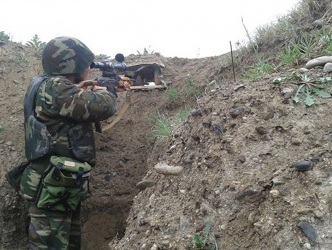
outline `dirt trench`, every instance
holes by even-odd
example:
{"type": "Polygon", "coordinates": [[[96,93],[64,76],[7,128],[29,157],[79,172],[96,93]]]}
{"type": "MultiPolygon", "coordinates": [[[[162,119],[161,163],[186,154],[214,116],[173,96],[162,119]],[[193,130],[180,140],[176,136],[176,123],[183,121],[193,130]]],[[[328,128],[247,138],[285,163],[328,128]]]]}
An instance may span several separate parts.
{"type": "MultiPolygon", "coordinates": [[[[101,134],[96,132],[95,138],[97,153],[97,166],[93,169],[90,183],[91,197],[83,202],[82,209],[83,236],[82,243],[83,249],[109,249],[108,244],[114,239],[121,238],[125,233],[127,222],[131,217],[130,212],[134,198],[141,192],[135,185],[144,178],[149,170],[162,158],[169,145],[167,140],[154,140],[152,134],[154,128],[150,118],[155,114],[162,114],[167,117],[175,114],[178,107],[170,104],[164,90],[146,90],[144,91],[132,91],[131,102],[130,106],[118,123],[111,129],[101,134]]],[[[0,68],[0,86],[7,91],[0,92],[0,185],[0,228],[2,232],[0,239],[0,250],[28,249],[28,228],[29,224],[28,205],[9,185],[5,180],[4,175],[13,167],[24,159],[23,99],[28,85],[33,76],[41,74],[40,58],[36,57],[35,52],[20,44],[10,42],[5,46],[0,47],[0,59],[1,65],[8,65],[0,68]]],[[[154,55],[165,65],[164,78],[167,83],[173,84],[180,93],[186,86],[186,76],[195,71],[195,78],[199,83],[213,68],[210,59],[201,59],[165,58],[159,55],[154,55]],[[203,65],[209,65],[208,69],[203,65]]],[[[119,108],[121,108],[126,92],[119,93],[119,108]]],[[[133,62],[143,62],[145,58],[139,57],[133,57],[133,62]]],[[[115,117],[101,123],[104,126],[110,124],[115,117]]],[[[89,79],[94,79],[95,75],[91,75],[89,79]]],[[[216,59],[214,61],[215,65],[219,65],[216,59]]],[[[100,75],[100,71],[95,73],[100,75]]]]}
{"type": "MultiPolygon", "coordinates": [[[[91,197],[83,203],[82,215],[83,223],[83,243],[84,249],[107,249],[107,245],[114,237],[121,238],[124,234],[126,225],[126,221],[132,204],[132,199],[140,190],[135,186],[145,175],[147,171],[148,162],[153,146],[152,128],[149,118],[156,108],[163,94],[161,90],[154,90],[150,91],[131,92],[131,103],[129,108],[115,126],[101,134],[96,132],[95,136],[97,151],[97,166],[93,169],[90,186],[92,193],[91,197]]],[[[119,108],[121,109],[126,93],[119,93],[119,108]]],[[[116,116],[101,124],[105,128],[116,116]]]]}

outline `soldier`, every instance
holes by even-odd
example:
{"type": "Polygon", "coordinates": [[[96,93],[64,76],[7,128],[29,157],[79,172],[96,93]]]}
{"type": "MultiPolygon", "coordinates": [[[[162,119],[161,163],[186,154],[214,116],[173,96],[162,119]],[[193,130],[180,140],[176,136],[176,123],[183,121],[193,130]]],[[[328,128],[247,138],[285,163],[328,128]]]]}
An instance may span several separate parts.
{"type": "Polygon", "coordinates": [[[25,129],[25,149],[26,157],[30,162],[23,172],[20,183],[20,193],[31,202],[29,213],[31,220],[29,227],[29,241],[30,249],[81,249],[81,233],[80,208],[81,200],[87,197],[87,183],[90,170],[96,162],[93,128],[92,123],[104,120],[115,114],[117,107],[116,94],[113,89],[100,86],[94,81],[86,80],[90,72],[90,66],[94,59],[94,55],[87,46],[77,39],[72,37],[56,37],[47,43],[42,53],[42,65],[45,74],[33,78],[26,93],[24,103],[25,129]]]}

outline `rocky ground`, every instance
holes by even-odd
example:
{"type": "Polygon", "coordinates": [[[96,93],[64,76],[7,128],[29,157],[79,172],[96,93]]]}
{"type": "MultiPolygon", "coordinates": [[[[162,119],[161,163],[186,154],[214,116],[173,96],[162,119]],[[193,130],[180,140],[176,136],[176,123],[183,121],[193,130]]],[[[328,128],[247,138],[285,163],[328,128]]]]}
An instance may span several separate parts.
{"type": "MultiPolygon", "coordinates": [[[[307,60],[296,66],[279,67],[272,73],[254,80],[242,80],[240,73],[249,62],[248,57],[239,58],[235,68],[236,76],[234,80],[229,54],[216,57],[199,59],[167,58],[155,53],[156,58],[165,65],[164,78],[168,84],[178,90],[178,94],[186,99],[170,99],[169,92],[163,90],[139,91],[131,92],[131,104],[124,116],[113,128],[101,134],[96,132],[98,163],[92,173],[91,184],[92,196],[83,203],[83,237],[84,249],[147,249],[151,250],[182,249],[300,249],[331,249],[332,243],[332,173],[331,168],[332,154],[331,99],[315,97],[315,104],[309,107],[304,104],[303,99],[297,104],[291,98],[292,91],[297,89],[299,81],[287,77],[302,72],[307,60]],[[190,115],[182,124],[175,126],[171,137],[155,139],[152,135],[155,128],[150,120],[154,113],[174,118],[185,107],[190,107],[190,115]],[[162,165],[179,170],[176,175],[163,174],[155,167],[162,165]],[[200,92],[188,94],[188,82],[200,88],[200,92]],[[280,84],[276,84],[275,79],[286,79],[280,84]],[[146,187],[137,186],[143,180],[146,187]]],[[[28,220],[25,202],[10,188],[4,179],[4,173],[24,158],[23,123],[23,97],[30,78],[42,71],[35,53],[22,45],[11,42],[0,47],[0,130],[0,207],[1,249],[26,249],[28,220]]],[[[318,67],[308,70],[312,80],[331,76],[318,67]]],[[[126,93],[121,93],[118,99],[121,105],[126,93]]],[[[137,56],[127,60],[144,60],[137,56]]],[[[111,123],[111,119],[102,125],[111,123]]]]}

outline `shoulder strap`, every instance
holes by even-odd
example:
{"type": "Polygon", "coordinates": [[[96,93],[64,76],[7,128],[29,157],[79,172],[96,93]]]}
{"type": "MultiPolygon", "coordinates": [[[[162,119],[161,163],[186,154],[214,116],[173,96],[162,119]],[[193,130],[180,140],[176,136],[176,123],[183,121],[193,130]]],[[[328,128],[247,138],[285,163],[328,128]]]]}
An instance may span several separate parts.
{"type": "Polygon", "coordinates": [[[37,76],[35,77],[34,77],[28,87],[28,89],[25,95],[24,102],[24,119],[26,122],[30,115],[34,115],[35,104],[36,94],[37,96],[37,91],[40,86],[42,82],[43,82],[48,78],[45,76],[37,76]]]}

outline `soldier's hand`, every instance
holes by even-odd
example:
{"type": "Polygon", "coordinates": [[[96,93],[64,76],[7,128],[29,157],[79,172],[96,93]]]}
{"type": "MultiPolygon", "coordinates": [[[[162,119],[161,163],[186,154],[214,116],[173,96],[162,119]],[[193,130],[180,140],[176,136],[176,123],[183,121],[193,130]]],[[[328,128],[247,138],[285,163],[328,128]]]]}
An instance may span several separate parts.
{"type": "Polygon", "coordinates": [[[119,83],[116,89],[118,91],[122,91],[130,89],[130,87],[132,84],[132,83],[128,77],[121,77],[119,81],[119,83]]]}
{"type": "Polygon", "coordinates": [[[82,81],[78,83],[78,87],[85,89],[87,89],[89,87],[93,87],[98,85],[100,84],[96,81],[90,80],[84,80],[86,81],[82,81]]]}
{"type": "Polygon", "coordinates": [[[107,88],[102,86],[95,85],[92,87],[91,88],[92,91],[99,90],[107,90],[107,88]]]}

